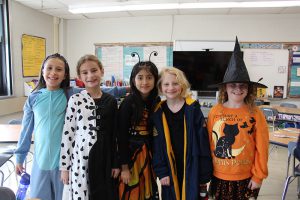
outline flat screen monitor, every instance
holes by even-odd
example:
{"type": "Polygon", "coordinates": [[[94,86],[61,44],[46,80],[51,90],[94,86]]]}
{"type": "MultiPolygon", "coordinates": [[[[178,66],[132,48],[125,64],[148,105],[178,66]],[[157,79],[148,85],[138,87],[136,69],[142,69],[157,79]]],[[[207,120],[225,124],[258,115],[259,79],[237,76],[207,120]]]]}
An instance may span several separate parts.
{"type": "Polygon", "coordinates": [[[191,90],[195,90],[199,92],[199,96],[215,96],[215,92],[219,88],[208,88],[208,86],[222,82],[224,74],[227,68],[230,59],[233,52],[227,51],[173,51],[173,65],[184,72],[187,78],[191,85],[191,90]]]}

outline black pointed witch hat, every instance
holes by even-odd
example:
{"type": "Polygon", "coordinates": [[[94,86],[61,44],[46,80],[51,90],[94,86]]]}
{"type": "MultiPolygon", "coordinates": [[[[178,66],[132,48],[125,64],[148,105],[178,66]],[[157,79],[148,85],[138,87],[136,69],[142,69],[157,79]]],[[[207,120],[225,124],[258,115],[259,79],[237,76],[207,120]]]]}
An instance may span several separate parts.
{"type": "Polygon", "coordinates": [[[236,36],[236,40],[234,50],[228,65],[227,69],[223,78],[223,82],[218,84],[209,86],[210,88],[214,87],[218,87],[227,83],[246,83],[255,85],[256,87],[263,88],[267,88],[267,86],[258,82],[262,80],[262,78],[261,78],[256,82],[250,81],[250,78],[245,64],[243,58],[239,43],[237,38],[236,36]]]}

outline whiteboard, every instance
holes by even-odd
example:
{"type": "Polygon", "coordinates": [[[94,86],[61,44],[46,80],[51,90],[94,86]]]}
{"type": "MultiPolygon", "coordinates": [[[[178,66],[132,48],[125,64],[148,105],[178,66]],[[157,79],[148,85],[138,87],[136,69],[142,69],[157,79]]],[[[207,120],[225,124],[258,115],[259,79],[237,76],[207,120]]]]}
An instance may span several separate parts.
{"type": "Polygon", "coordinates": [[[267,93],[269,97],[270,94],[273,98],[274,86],[284,86],[283,98],[287,98],[288,75],[288,71],[289,51],[286,49],[243,49],[244,55],[244,61],[248,70],[251,81],[258,81],[262,76],[263,80],[259,82],[268,86],[267,93]]]}

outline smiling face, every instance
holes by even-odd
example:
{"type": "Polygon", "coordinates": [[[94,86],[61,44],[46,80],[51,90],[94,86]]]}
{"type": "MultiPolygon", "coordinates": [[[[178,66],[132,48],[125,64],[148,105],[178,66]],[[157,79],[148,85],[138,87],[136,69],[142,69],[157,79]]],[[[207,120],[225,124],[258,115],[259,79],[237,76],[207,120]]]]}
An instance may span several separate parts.
{"type": "Polygon", "coordinates": [[[61,87],[60,86],[60,85],[65,78],[65,63],[61,60],[57,58],[51,58],[47,60],[47,61],[44,65],[44,67],[42,71],[42,75],[44,79],[46,84],[46,88],[49,90],[55,90],[61,87]]]}
{"type": "Polygon", "coordinates": [[[147,98],[154,87],[155,78],[154,78],[153,74],[148,71],[149,70],[143,69],[136,74],[136,75],[134,79],[134,84],[137,89],[140,93],[142,97],[143,98],[147,98]]]}
{"type": "Polygon", "coordinates": [[[161,91],[164,96],[168,99],[174,99],[181,98],[182,87],[181,86],[177,79],[175,74],[167,73],[166,72],[162,78],[161,85],[161,91]]]}
{"type": "Polygon", "coordinates": [[[88,89],[98,89],[100,85],[102,77],[104,73],[102,69],[100,69],[99,65],[94,61],[87,60],[80,66],[79,73],[79,77],[81,81],[85,84],[85,88],[88,89]]]}
{"type": "Polygon", "coordinates": [[[236,103],[240,103],[244,102],[244,100],[248,93],[248,84],[244,83],[227,83],[226,86],[226,91],[228,95],[228,101],[230,101],[236,103]]]}

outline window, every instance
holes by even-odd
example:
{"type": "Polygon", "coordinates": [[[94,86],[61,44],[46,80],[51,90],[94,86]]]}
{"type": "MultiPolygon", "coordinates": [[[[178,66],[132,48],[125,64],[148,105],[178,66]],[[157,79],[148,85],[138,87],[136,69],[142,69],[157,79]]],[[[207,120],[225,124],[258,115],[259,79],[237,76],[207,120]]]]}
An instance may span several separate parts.
{"type": "Polygon", "coordinates": [[[12,95],[12,80],[11,67],[10,48],[9,29],[8,8],[8,1],[6,0],[0,0],[0,97],[3,96],[8,96],[12,95]]]}

